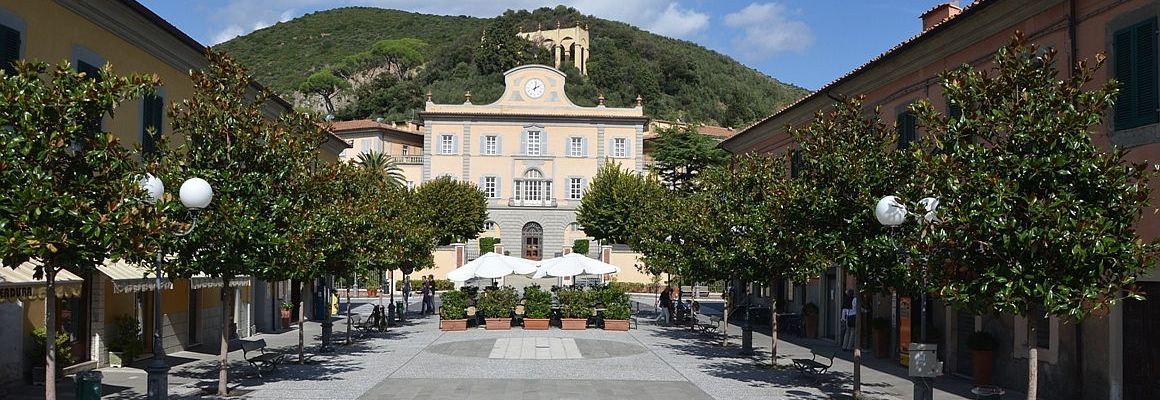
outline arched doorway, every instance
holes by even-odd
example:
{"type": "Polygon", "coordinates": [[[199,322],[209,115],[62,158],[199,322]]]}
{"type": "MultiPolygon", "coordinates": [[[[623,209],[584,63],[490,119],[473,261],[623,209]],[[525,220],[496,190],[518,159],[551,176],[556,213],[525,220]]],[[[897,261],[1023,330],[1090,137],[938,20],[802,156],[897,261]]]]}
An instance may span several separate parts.
{"type": "Polygon", "coordinates": [[[528,222],[522,229],[521,239],[522,247],[522,252],[523,258],[531,260],[540,260],[542,257],[542,247],[543,229],[540,224],[533,222],[528,222]]]}

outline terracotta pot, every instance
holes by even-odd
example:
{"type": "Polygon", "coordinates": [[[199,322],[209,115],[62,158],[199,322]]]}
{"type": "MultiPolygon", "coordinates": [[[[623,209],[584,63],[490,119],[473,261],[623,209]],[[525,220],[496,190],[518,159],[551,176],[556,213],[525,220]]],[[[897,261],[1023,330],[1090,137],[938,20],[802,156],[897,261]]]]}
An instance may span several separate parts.
{"type": "Polygon", "coordinates": [[[817,338],[817,332],[818,318],[817,314],[805,314],[804,318],[805,324],[805,331],[806,337],[811,338],[817,338]]]}
{"type": "Polygon", "coordinates": [[[440,320],[440,329],[444,331],[465,331],[467,327],[467,319],[459,319],[457,320],[440,320]]]}
{"type": "Polygon", "coordinates": [[[486,326],[485,324],[486,330],[511,330],[511,318],[485,318],[486,326]]]}
{"type": "Polygon", "coordinates": [[[367,297],[376,297],[378,294],[378,289],[376,288],[370,288],[366,289],[367,293],[367,297]]]}
{"type": "Polygon", "coordinates": [[[629,324],[628,320],[609,320],[605,319],[604,322],[604,330],[613,331],[627,331],[629,328],[629,324]]]}
{"type": "Polygon", "coordinates": [[[524,330],[549,330],[549,319],[544,319],[524,318],[524,330]]]}
{"type": "Polygon", "coordinates": [[[873,333],[874,339],[874,350],[876,358],[888,358],[890,349],[890,337],[887,330],[875,329],[873,333]]]}
{"type": "Polygon", "coordinates": [[[290,318],[287,316],[283,316],[281,319],[281,324],[283,329],[286,329],[290,327],[291,321],[290,323],[290,318]]]}
{"type": "Polygon", "coordinates": [[[993,351],[987,350],[972,350],[973,383],[976,386],[990,385],[992,380],[993,360],[993,351]]]}
{"type": "Polygon", "coordinates": [[[293,310],[287,309],[280,309],[280,317],[283,319],[289,319],[291,316],[291,311],[293,310]]]}
{"type": "Polygon", "coordinates": [[[587,319],[583,318],[561,318],[561,328],[565,330],[585,330],[586,328],[587,319]]]}

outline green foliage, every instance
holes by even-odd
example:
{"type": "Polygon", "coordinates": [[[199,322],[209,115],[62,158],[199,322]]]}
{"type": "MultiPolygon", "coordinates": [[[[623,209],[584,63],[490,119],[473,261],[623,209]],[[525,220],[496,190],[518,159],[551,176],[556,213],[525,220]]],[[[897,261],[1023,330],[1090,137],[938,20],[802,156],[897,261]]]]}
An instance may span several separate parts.
{"type": "Polygon", "coordinates": [[[586,318],[592,315],[593,311],[593,292],[588,291],[578,288],[561,288],[556,292],[561,308],[561,313],[564,318],[586,318]]]}
{"type": "Polygon", "coordinates": [[[1135,228],[1150,196],[1149,180],[1154,174],[1146,165],[1126,162],[1124,149],[1113,148],[1109,151],[1093,141],[1092,127],[1101,125],[1116,96],[1116,83],[1089,84],[1104,60],[1100,54],[1092,66],[1081,60],[1067,77],[1058,77],[1054,48],[1042,52],[1017,34],[1008,45],[995,53],[991,71],[966,66],[943,73],[940,78],[948,100],[962,108],[961,118],[943,116],[926,100],[912,106],[929,138],[909,152],[920,163],[909,193],[931,192],[940,198],[939,223],[925,230],[925,235],[912,235],[906,244],[914,253],[929,257],[928,272],[939,294],[948,304],[967,309],[1027,314],[1032,309],[1046,310],[1046,314],[1079,319],[1120,299],[1124,289],[1129,297],[1139,295],[1132,282],[1155,265],[1156,242],[1141,242],[1135,228]]]}
{"type": "Polygon", "coordinates": [[[113,318],[114,325],[112,334],[108,340],[108,347],[109,351],[123,353],[123,358],[126,363],[130,362],[142,351],[141,330],[141,323],[135,318],[126,314],[122,314],[113,318]]]}
{"type": "Polygon", "coordinates": [[[493,237],[480,237],[479,240],[479,244],[480,254],[484,254],[494,252],[496,244],[500,243],[501,239],[493,237]]]}
{"type": "Polygon", "coordinates": [[[657,130],[658,137],[655,141],[651,156],[653,160],[653,170],[670,189],[687,192],[695,191],[698,187],[697,178],[702,171],[708,167],[724,165],[728,160],[728,153],[717,147],[718,140],[699,133],[694,125],[684,126],[676,126],[657,130]]]}
{"type": "Polygon", "coordinates": [[[423,53],[428,59],[412,79],[391,79],[406,88],[387,95],[388,85],[357,95],[358,101],[348,109],[335,114],[349,119],[381,116],[396,119],[422,106],[422,92],[403,82],[419,81],[419,88],[432,90],[436,103],[463,102],[463,92],[471,90],[478,105],[499,99],[503,83],[501,74],[523,48],[527,62],[549,63],[546,49],[526,47],[527,40],[505,49],[506,62],[497,47],[481,46],[481,37],[488,41],[511,41],[519,27],[530,33],[538,24],[549,30],[558,20],[572,27],[578,21],[588,25],[592,37],[587,79],[575,77],[569,70],[567,93],[576,104],[594,106],[596,94],[603,93],[609,106],[633,107],[637,95],[644,96],[645,113],[656,118],[701,122],[739,128],[764,117],[770,112],[808,93],[804,89],[781,83],[724,55],[687,41],[665,38],[622,23],[585,16],[568,6],[524,11],[511,11],[492,19],[427,15],[371,8],[341,8],[311,14],[239,37],[219,46],[259,72],[255,78],[284,95],[294,90],[297,83],[314,72],[331,65],[341,75],[346,65],[380,65],[365,52],[383,39],[415,39],[431,44],[423,53]]]}
{"type": "Polygon", "coordinates": [[[619,287],[610,285],[606,285],[592,291],[595,302],[602,304],[606,307],[616,304],[628,304],[630,300],[627,294],[619,287]]]}
{"type": "Polygon", "coordinates": [[[504,287],[502,288],[488,289],[481,293],[477,306],[486,318],[509,318],[518,301],[518,297],[514,289],[510,287],[504,287]]]}
{"type": "Polygon", "coordinates": [[[967,345],[970,350],[981,351],[993,351],[998,347],[998,343],[995,337],[984,331],[975,331],[969,336],[967,345]]]}
{"type": "Polygon", "coordinates": [[[636,223],[641,220],[648,207],[642,207],[665,190],[657,182],[643,177],[621,167],[619,163],[607,162],[599,168],[577,210],[577,221],[583,228],[586,233],[600,240],[609,242],[631,244],[635,239],[633,234],[636,223]]]}
{"type": "Polygon", "coordinates": [[[629,305],[625,303],[612,303],[614,304],[607,305],[603,315],[606,320],[627,320],[631,315],[631,309],[629,305]]]}
{"type": "Polygon", "coordinates": [[[381,117],[391,121],[416,120],[416,112],[423,107],[423,92],[419,83],[413,80],[401,81],[389,74],[382,74],[354,89],[351,93],[355,100],[334,112],[337,119],[344,120],[381,117]]]}
{"type": "MultiPolygon", "coordinates": [[[[64,366],[69,364],[72,359],[71,346],[71,340],[67,334],[60,332],[55,335],[54,347],[55,361],[55,370],[59,373],[63,371],[64,366]]],[[[46,354],[47,350],[46,343],[47,333],[44,327],[37,327],[32,331],[33,341],[33,346],[30,352],[30,355],[33,365],[44,367],[46,364],[46,354]]]]}
{"type": "Polygon", "coordinates": [[[312,95],[318,95],[324,102],[327,114],[333,114],[335,110],[332,102],[332,98],[341,91],[349,89],[352,85],[346,80],[335,76],[330,69],[322,69],[312,74],[299,84],[298,89],[301,92],[312,95]]]}
{"type": "Polygon", "coordinates": [[[405,186],[406,178],[401,168],[400,169],[391,157],[381,152],[372,151],[368,153],[361,153],[357,155],[355,163],[362,168],[378,173],[386,186],[393,189],[401,189],[405,186]]]}
{"type": "Polygon", "coordinates": [[[552,61],[550,52],[533,42],[518,36],[518,29],[513,13],[509,11],[502,16],[495,18],[492,22],[484,31],[478,48],[474,54],[474,62],[478,70],[483,74],[498,74],[518,66],[528,64],[538,64],[551,65],[552,61]]]}
{"type": "Polygon", "coordinates": [[[538,286],[533,285],[524,288],[525,312],[527,318],[541,319],[545,319],[549,317],[551,312],[551,301],[552,293],[544,290],[538,286]]]}
{"type": "Polygon", "coordinates": [[[590,241],[586,239],[575,239],[572,248],[573,253],[583,254],[587,255],[589,253],[590,241]]]}
{"type": "Polygon", "coordinates": [[[440,294],[440,303],[439,314],[441,320],[460,320],[466,318],[467,294],[461,291],[452,290],[440,294]]]}
{"type": "Polygon", "coordinates": [[[464,241],[476,238],[482,230],[487,219],[486,198],[475,184],[453,180],[445,176],[422,183],[414,193],[416,202],[420,205],[424,218],[439,234],[436,241],[439,245],[446,245],[459,241],[464,241]]]}
{"type": "Polygon", "coordinates": [[[397,79],[404,80],[408,78],[411,69],[423,63],[426,59],[429,45],[424,41],[413,38],[403,38],[401,39],[385,39],[377,42],[370,48],[371,55],[380,59],[382,65],[392,71],[397,79]]]}

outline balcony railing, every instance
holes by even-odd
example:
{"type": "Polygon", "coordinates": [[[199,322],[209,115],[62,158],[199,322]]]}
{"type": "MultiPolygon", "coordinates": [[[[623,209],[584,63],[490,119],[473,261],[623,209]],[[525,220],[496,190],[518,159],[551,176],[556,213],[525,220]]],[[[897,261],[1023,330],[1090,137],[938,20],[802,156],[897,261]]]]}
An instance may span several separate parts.
{"type": "Polygon", "coordinates": [[[509,206],[516,207],[557,207],[557,203],[555,199],[536,200],[532,200],[509,198],[509,206]]]}
{"type": "Polygon", "coordinates": [[[392,160],[397,164],[402,165],[421,165],[423,162],[423,156],[391,156],[392,160]]]}

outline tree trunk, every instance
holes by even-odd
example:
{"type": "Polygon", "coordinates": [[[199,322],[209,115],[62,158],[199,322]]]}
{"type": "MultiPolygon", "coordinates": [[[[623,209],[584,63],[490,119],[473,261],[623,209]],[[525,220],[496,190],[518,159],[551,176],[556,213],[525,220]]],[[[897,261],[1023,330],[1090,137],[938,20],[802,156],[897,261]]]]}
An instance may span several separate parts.
{"type": "MultiPolygon", "coordinates": [[[[298,326],[299,332],[298,336],[299,340],[298,347],[298,353],[299,357],[298,361],[299,365],[304,364],[304,321],[306,313],[304,300],[306,296],[300,296],[299,309],[299,315],[298,326]]],[[[304,283],[300,281],[298,282],[299,288],[299,293],[303,293],[304,283]]]]}
{"type": "Polygon", "coordinates": [[[228,373],[229,331],[232,320],[232,294],[230,293],[229,278],[223,277],[223,285],[221,291],[222,313],[222,321],[220,341],[219,366],[218,396],[224,396],[228,395],[228,373]]]}
{"type": "Polygon", "coordinates": [[[770,318],[771,330],[771,366],[776,367],[777,363],[778,335],[777,310],[777,295],[775,291],[776,286],[779,279],[777,275],[771,275],[770,286],[770,293],[771,299],[770,310],[771,314],[770,318]]]}
{"type": "Polygon", "coordinates": [[[855,309],[856,314],[854,332],[853,357],[853,398],[861,398],[861,393],[860,389],[861,383],[861,376],[860,371],[862,360],[861,356],[862,328],[865,323],[865,318],[864,313],[860,311],[863,307],[865,299],[861,290],[860,283],[855,277],[855,292],[858,297],[857,306],[855,309]]]}
{"type": "Polygon", "coordinates": [[[43,268],[46,283],[45,324],[46,329],[45,346],[46,351],[45,358],[46,365],[45,372],[45,398],[49,400],[56,400],[56,388],[55,384],[56,374],[56,362],[55,358],[56,346],[55,340],[56,336],[56,311],[55,280],[56,270],[55,266],[46,264],[43,268]]]}
{"type": "Polygon", "coordinates": [[[1041,317],[1032,312],[1027,316],[1028,334],[1027,342],[1028,344],[1028,379],[1027,400],[1037,400],[1037,384],[1038,362],[1037,325],[1037,319],[1041,317]]]}
{"type": "Polygon", "coordinates": [[[351,317],[351,289],[349,284],[346,290],[346,301],[347,305],[346,316],[346,324],[347,326],[345,343],[349,346],[352,342],[351,337],[352,324],[351,317]]]}
{"type": "Polygon", "coordinates": [[[732,297],[732,291],[730,290],[730,284],[725,286],[726,293],[724,293],[725,301],[723,314],[722,339],[722,346],[724,347],[728,345],[728,327],[730,323],[729,320],[729,311],[732,304],[735,301],[732,297]]]}

